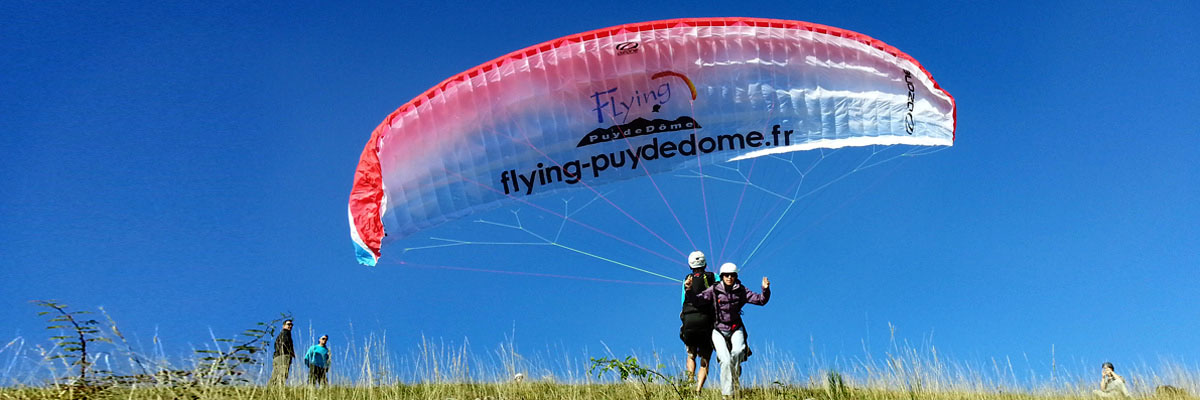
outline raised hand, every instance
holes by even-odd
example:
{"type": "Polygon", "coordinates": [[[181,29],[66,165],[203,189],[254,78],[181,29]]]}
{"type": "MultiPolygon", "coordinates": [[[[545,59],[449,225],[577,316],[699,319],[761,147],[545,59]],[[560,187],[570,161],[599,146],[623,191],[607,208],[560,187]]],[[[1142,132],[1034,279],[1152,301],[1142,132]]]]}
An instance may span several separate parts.
{"type": "Polygon", "coordinates": [[[764,276],[762,280],[762,289],[768,289],[770,283],[768,278],[764,276]]]}

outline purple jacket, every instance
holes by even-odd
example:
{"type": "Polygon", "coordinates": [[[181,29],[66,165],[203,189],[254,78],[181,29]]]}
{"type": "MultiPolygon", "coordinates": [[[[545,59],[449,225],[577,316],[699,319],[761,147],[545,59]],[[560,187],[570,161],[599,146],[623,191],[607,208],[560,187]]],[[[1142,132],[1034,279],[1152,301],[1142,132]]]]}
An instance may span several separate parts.
{"type": "Polygon", "coordinates": [[[714,307],[716,311],[716,321],[715,328],[724,331],[731,331],[743,327],[741,316],[741,308],[748,303],[762,306],[768,303],[770,296],[770,288],[764,289],[762,294],[756,293],[747,289],[739,282],[734,284],[730,290],[726,290],[726,286],[722,283],[715,284],[704,291],[694,296],[690,296],[690,300],[699,307],[714,307]]]}

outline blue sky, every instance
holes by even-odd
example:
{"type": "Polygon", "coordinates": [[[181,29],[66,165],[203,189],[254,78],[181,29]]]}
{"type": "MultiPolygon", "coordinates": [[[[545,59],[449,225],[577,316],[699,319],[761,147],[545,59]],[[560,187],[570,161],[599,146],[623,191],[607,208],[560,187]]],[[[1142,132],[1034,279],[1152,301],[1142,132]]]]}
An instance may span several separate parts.
{"type": "MultiPolygon", "coordinates": [[[[794,247],[765,258],[747,276],[771,275],[775,296],[767,307],[746,312],[752,344],[770,342],[803,358],[811,344],[827,358],[861,356],[866,341],[878,352],[895,324],[899,339],[932,340],[943,354],[966,360],[1025,355],[1036,364],[1048,364],[1052,345],[1058,358],[1131,363],[1169,359],[1200,363],[1193,332],[1200,330],[1200,204],[1200,177],[1194,157],[1200,152],[1200,50],[1196,3],[1096,5],[796,2],[509,4],[454,5],[279,3],[239,4],[72,4],[18,1],[0,7],[0,242],[0,340],[47,337],[30,299],[57,299],[83,310],[103,305],[124,327],[145,339],[157,332],[179,355],[208,338],[209,329],[231,334],[285,310],[335,339],[371,331],[385,333],[397,352],[414,346],[422,335],[489,347],[514,334],[517,346],[634,350],[678,348],[678,290],[674,287],[388,265],[366,268],[355,263],[344,214],[355,165],[370,132],[389,112],[447,77],[516,49],[565,35],[625,23],[682,17],[741,16],[802,20],[853,30],[887,42],[918,59],[957,100],[959,120],[955,147],[864,172],[823,192],[796,223],[794,247]]],[[[514,263],[518,249],[500,248],[482,258],[459,257],[454,266],[653,282],[656,278],[556,254],[514,263]]]]}

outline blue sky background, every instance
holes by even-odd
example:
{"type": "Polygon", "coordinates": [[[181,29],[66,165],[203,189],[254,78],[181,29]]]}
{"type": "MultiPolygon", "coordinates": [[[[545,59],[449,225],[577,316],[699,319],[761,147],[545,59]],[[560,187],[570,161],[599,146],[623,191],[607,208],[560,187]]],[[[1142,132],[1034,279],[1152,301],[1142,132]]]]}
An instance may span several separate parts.
{"type": "MultiPolygon", "coordinates": [[[[1195,365],[1200,359],[1194,333],[1200,330],[1200,174],[1195,157],[1200,151],[1200,55],[1197,3],[984,4],[880,2],[579,3],[440,5],[393,2],[341,6],[328,3],[168,4],[13,1],[0,4],[0,286],[0,342],[17,336],[36,342],[48,336],[29,299],[57,299],[82,310],[102,306],[144,342],[157,331],[169,353],[182,355],[213,332],[226,336],[284,311],[336,340],[369,332],[386,333],[391,348],[407,352],[425,335],[489,349],[515,334],[515,345],[536,350],[551,345],[592,357],[605,345],[617,353],[678,348],[678,289],[671,287],[387,265],[369,269],[354,262],[345,209],[355,166],[370,132],[387,114],[441,80],[508,52],[572,33],[632,22],[685,17],[740,16],[803,20],[857,31],[889,43],[918,59],[957,100],[959,120],[955,147],[860,174],[824,192],[801,221],[794,247],[778,251],[742,276],[754,286],[762,274],[771,275],[775,297],[767,307],[747,310],[752,345],[770,343],[803,359],[812,345],[821,357],[852,357],[885,350],[891,323],[899,340],[929,340],[951,359],[1029,358],[1036,369],[1048,365],[1052,346],[1058,360],[1158,364],[1163,358],[1195,365]]],[[[559,255],[515,261],[519,251],[498,249],[492,258],[460,257],[455,266],[656,282],[652,277],[559,255]]]]}

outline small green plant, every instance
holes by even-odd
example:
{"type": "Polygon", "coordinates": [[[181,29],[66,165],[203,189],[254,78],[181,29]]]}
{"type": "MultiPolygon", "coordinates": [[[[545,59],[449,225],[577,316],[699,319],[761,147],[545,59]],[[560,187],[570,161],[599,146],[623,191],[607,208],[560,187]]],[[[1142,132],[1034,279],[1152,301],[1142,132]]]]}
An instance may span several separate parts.
{"type": "Polygon", "coordinates": [[[838,371],[830,371],[827,375],[827,384],[826,389],[828,397],[832,400],[841,400],[850,398],[850,390],[845,384],[843,376],[838,371]]]}
{"type": "Polygon", "coordinates": [[[248,368],[264,362],[259,354],[265,354],[272,344],[272,340],[276,334],[275,327],[283,321],[292,317],[287,313],[281,313],[279,317],[269,322],[258,322],[254,328],[247,329],[239,334],[242,339],[228,338],[218,338],[213,340],[217,343],[216,349],[199,349],[195,350],[199,358],[200,363],[197,369],[197,377],[198,383],[209,385],[225,385],[251,382],[246,377],[246,372],[248,368]]]}
{"type": "MultiPolygon", "coordinates": [[[[673,389],[680,400],[684,400],[684,394],[681,388],[683,379],[670,377],[650,368],[641,365],[635,356],[627,356],[624,360],[604,358],[591,358],[591,364],[588,369],[588,373],[595,373],[597,378],[610,371],[617,373],[623,382],[634,377],[641,385],[644,398],[649,398],[648,384],[654,383],[656,379],[661,380],[666,383],[673,389]]],[[[662,364],[657,367],[662,369],[662,364]]]]}
{"type": "Polygon", "coordinates": [[[264,362],[263,356],[272,344],[276,326],[291,315],[284,313],[271,322],[258,322],[255,326],[240,333],[237,338],[216,338],[213,348],[195,350],[198,362],[195,369],[158,368],[155,373],[142,361],[143,357],[134,352],[112,318],[105,313],[112,336],[120,340],[121,346],[103,332],[100,321],[88,318],[89,311],[70,311],[67,305],[53,300],[33,300],[32,304],[47,309],[39,312],[38,316],[48,316],[49,330],[57,330],[63,333],[50,338],[59,351],[46,354],[47,361],[60,360],[70,369],[78,369],[69,377],[55,380],[54,385],[71,398],[88,398],[115,387],[130,387],[140,384],[166,385],[172,387],[226,385],[251,382],[247,377],[249,368],[264,362]],[[93,361],[97,354],[104,353],[96,346],[105,342],[132,361],[136,374],[126,375],[96,368],[93,361]]]}
{"type": "Polygon", "coordinates": [[[47,320],[51,325],[46,329],[63,331],[65,334],[50,337],[62,352],[47,358],[51,360],[61,359],[70,367],[78,367],[78,375],[68,382],[63,383],[79,389],[83,389],[98,386],[97,374],[106,375],[110,371],[99,371],[94,369],[89,357],[89,344],[97,342],[112,342],[107,338],[100,336],[99,322],[93,319],[86,319],[87,311],[68,311],[68,306],[53,300],[33,300],[34,305],[49,309],[38,313],[39,316],[52,316],[47,320]]]}

